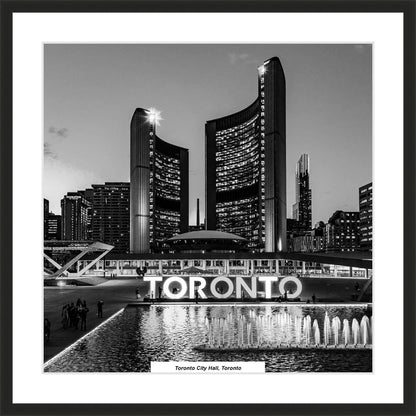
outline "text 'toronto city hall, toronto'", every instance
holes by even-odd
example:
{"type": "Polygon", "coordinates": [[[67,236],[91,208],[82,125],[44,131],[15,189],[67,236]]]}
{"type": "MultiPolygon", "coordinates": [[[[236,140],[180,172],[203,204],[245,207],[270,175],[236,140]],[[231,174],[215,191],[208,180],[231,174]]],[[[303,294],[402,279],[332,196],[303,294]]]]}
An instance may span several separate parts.
{"type": "MultiPolygon", "coordinates": [[[[226,232],[238,235],[248,240],[248,247],[255,252],[274,252],[286,250],[286,92],[284,72],[279,59],[274,56],[258,68],[258,96],[251,105],[236,113],[205,122],[205,200],[206,229],[226,232]]],[[[131,122],[131,203],[130,251],[142,254],[157,249],[156,234],[161,244],[163,239],[186,231],[188,226],[188,150],[164,142],[157,138],[155,131],[157,115],[148,110],[136,109],[131,122]],[[159,177],[168,175],[163,181],[159,177]]]]}

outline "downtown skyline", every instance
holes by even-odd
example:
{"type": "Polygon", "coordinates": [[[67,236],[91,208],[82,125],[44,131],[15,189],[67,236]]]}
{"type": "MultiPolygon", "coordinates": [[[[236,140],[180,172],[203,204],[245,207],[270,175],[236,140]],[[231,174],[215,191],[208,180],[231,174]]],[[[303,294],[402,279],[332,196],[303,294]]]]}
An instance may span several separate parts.
{"type": "Polygon", "coordinates": [[[129,119],[132,113],[131,106],[155,107],[162,112],[162,121],[157,130],[161,137],[171,138],[176,144],[189,148],[190,162],[190,192],[189,196],[190,224],[196,221],[196,198],[201,200],[201,220],[206,216],[203,209],[205,196],[203,158],[204,160],[205,121],[237,110],[255,97],[256,92],[252,80],[263,60],[275,55],[280,57],[285,68],[287,87],[287,217],[291,219],[290,208],[295,199],[294,183],[296,162],[302,153],[308,153],[311,159],[312,223],[328,219],[336,209],[358,211],[357,188],[371,181],[371,47],[360,45],[46,45],[45,50],[45,151],[44,196],[50,200],[51,211],[59,214],[59,200],[68,192],[87,188],[94,184],[109,181],[129,181],[129,119]],[[212,62],[208,69],[203,66],[207,59],[202,50],[209,51],[214,62],[221,58],[225,61],[220,69],[212,62]],[[133,64],[131,55],[136,50],[140,59],[133,64]],[[156,65],[150,74],[145,67],[152,64],[156,65]],[[159,81],[152,87],[149,83],[151,79],[159,81]],[[164,59],[169,68],[162,71],[164,59]],[[322,65],[327,69],[323,72],[316,69],[322,65]],[[133,83],[131,72],[137,70],[133,83]],[[186,70],[181,72],[179,60],[186,70]],[[111,62],[117,66],[106,65],[111,62]]]}

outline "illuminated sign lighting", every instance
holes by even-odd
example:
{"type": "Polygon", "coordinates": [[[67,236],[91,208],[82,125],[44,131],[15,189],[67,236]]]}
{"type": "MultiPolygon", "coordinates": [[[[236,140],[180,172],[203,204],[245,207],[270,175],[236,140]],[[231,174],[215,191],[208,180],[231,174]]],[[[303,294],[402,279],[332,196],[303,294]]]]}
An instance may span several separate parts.
{"type": "Polygon", "coordinates": [[[299,297],[302,291],[302,285],[299,279],[295,277],[289,276],[287,276],[282,279],[279,283],[279,289],[280,293],[284,294],[285,293],[285,289],[284,288],[286,283],[288,282],[292,282],[296,284],[297,288],[295,292],[291,294],[289,293],[287,294],[287,298],[290,299],[299,297]]]}
{"type": "MultiPolygon", "coordinates": [[[[264,283],[264,290],[265,298],[270,299],[272,296],[272,284],[279,281],[278,276],[252,276],[250,286],[242,276],[235,276],[235,283],[231,278],[224,276],[218,276],[212,280],[209,286],[212,296],[218,299],[228,299],[235,292],[235,297],[240,299],[244,296],[254,299],[258,298],[258,282],[264,283]],[[218,292],[217,285],[222,282],[228,287],[224,293],[218,292]],[[243,295],[243,289],[245,294],[243,295]]],[[[179,276],[172,276],[164,281],[162,276],[145,276],[144,281],[150,282],[150,297],[155,298],[157,282],[163,282],[162,286],[163,292],[168,299],[180,299],[184,297],[188,291],[189,286],[189,299],[194,299],[197,291],[199,299],[208,299],[204,290],[207,286],[207,282],[205,278],[200,276],[189,276],[189,285],[185,279],[179,276]],[[174,293],[170,287],[173,282],[180,286],[179,292],[174,293]]],[[[290,299],[299,297],[303,289],[301,281],[296,277],[289,277],[281,278],[278,286],[280,294],[290,299]],[[285,289],[286,282],[293,282],[296,286],[296,291],[293,293],[288,293],[285,289]]]]}

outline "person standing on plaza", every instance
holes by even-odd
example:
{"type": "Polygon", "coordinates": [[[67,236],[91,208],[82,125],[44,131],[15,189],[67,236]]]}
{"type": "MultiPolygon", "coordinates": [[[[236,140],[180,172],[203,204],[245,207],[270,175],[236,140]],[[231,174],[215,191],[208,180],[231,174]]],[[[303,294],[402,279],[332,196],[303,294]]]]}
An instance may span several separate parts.
{"type": "Polygon", "coordinates": [[[72,302],[70,306],[68,308],[69,323],[69,327],[75,326],[74,325],[75,317],[75,313],[76,309],[73,302],[72,302]]]}
{"type": "Polygon", "coordinates": [[[65,304],[62,309],[61,315],[62,319],[62,323],[63,329],[66,329],[69,325],[69,310],[70,306],[69,304],[65,304]]]}
{"type": "Polygon", "coordinates": [[[104,302],[101,300],[100,299],[97,303],[97,316],[100,318],[104,317],[103,316],[103,308],[104,302]]]}
{"type": "Polygon", "coordinates": [[[82,306],[80,310],[81,326],[80,330],[86,330],[86,322],[87,314],[89,310],[87,307],[86,301],[84,299],[82,306]]]}
{"type": "Polygon", "coordinates": [[[50,331],[51,325],[50,321],[46,318],[44,320],[44,338],[46,343],[49,342],[50,338],[50,331]]]}
{"type": "Polygon", "coordinates": [[[78,308],[74,306],[72,309],[72,318],[73,326],[76,328],[74,329],[78,329],[79,320],[80,316],[79,310],[78,308]]]}

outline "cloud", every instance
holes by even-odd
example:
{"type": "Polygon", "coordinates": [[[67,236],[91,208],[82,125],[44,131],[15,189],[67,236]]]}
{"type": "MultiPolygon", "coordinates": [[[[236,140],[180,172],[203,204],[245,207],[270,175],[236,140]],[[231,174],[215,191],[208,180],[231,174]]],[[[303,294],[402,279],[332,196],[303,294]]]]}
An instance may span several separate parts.
{"type": "Polygon", "coordinates": [[[45,137],[44,146],[44,156],[47,158],[58,159],[58,154],[56,150],[56,144],[59,148],[59,144],[61,140],[67,138],[69,133],[68,129],[64,127],[60,128],[52,126],[48,127],[48,135],[49,141],[47,141],[45,137]]]}
{"type": "Polygon", "coordinates": [[[44,156],[50,158],[56,159],[58,157],[56,153],[52,150],[52,147],[50,143],[46,142],[44,142],[44,156]]]}
{"type": "Polygon", "coordinates": [[[69,132],[67,128],[59,128],[52,126],[50,126],[48,130],[48,131],[53,137],[64,138],[68,137],[68,134],[69,132]]]}
{"type": "Polygon", "coordinates": [[[259,61],[251,57],[250,54],[246,53],[241,53],[229,52],[228,55],[229,60],[230,64],[242,63],[249,64],[257,64],[260,62],[259,61]]]}

